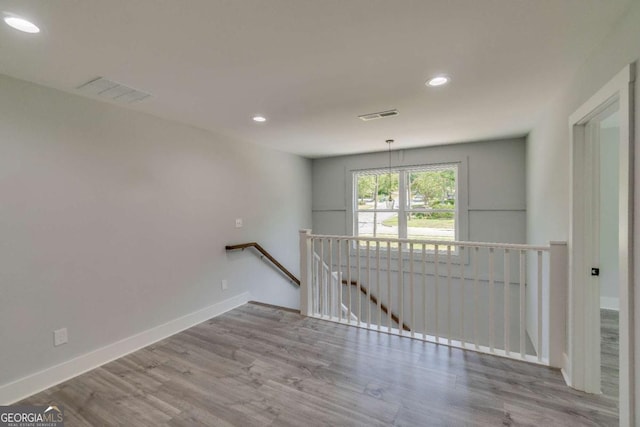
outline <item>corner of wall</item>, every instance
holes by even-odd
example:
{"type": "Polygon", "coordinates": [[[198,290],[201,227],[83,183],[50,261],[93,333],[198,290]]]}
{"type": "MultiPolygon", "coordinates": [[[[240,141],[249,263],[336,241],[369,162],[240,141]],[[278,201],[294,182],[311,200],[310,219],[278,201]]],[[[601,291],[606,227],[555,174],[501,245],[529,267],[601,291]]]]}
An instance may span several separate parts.
{"type": "Polygon", "coordinates": [[[253,299],[248,291],[240,294],[197,311],[186,315],[90,352],[9,383],[0,386],[0,405],[9,405],[45,389],[49,388],[116,359],[136,351],[224,313],[244,304],[253,299]]]}

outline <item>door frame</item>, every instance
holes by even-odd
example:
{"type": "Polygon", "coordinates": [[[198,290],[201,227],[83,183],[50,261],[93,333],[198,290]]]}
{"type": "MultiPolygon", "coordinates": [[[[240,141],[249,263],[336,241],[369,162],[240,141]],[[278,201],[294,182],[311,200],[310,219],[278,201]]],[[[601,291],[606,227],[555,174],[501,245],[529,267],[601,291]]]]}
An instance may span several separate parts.
{"type": "Polygon", "coordinates": [[[633,238],[632,234],[633,204],[633,87],[635,76],[635,64],[629,64],[570,116],[570,201],[569,262],[568,353],[563,371],[570,385],[577,389],[592,393],[600,393],[600,375],[593,372],[599,372],[600,330],[595,330],[595,323],[599,325],[600,307],[598,286],[584,285],[591,283],[590,264],[594,254],[589,244],[594,241],[592,226],[594,201],[591,186],[586,185],[587,180],[592,178],[591,169],[593,165],[589,151],[591,147],[586,142],[587,123],[615,102],[619,103],[620,144],[619,161],[619,290],[620,305],[619,320],[620,343],[619,360],[619,393],[620,426],[633,426],[634,412],[634,387],[633,352],[634,346],[633,323],[633,265],[632,258],[633,238]]]}

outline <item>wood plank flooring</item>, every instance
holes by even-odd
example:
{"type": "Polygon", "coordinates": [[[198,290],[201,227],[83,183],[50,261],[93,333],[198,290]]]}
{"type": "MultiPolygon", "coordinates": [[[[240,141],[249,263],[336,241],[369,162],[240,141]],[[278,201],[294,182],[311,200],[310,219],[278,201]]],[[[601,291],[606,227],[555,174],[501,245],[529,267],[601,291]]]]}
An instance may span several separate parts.
{"type": "Polygon", "coordinates": [[[619,312],[613,310],[601,309],[601,387],[603,394],[611,397],[617,400],[619,392],[619,312]]]}
{"type": "Polygon", "coordinates": [[[22,404],[58,404],[64,406],[67,426],[421,426],[594,426],[613,426],[618,424],[616,402],[604,396],[588,395],[568,388],[556,370],[476,353],[304,317],[294,312],[256,304],[246,305],[26,399],[22,404]]]}

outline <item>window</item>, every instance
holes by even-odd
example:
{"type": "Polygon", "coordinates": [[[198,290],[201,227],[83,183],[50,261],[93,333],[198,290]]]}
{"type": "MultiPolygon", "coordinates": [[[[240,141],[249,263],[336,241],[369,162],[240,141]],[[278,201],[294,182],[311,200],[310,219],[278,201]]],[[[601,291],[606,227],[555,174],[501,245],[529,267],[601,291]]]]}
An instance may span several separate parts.
{"type": "Polygon", "coordinates": [[[435,240],[450,241],[459,239],[458,196],[458,163],[429,166],[361,171],[354,172],[354,234],[365,237],[402,238],[417,240],[435,240]]]}

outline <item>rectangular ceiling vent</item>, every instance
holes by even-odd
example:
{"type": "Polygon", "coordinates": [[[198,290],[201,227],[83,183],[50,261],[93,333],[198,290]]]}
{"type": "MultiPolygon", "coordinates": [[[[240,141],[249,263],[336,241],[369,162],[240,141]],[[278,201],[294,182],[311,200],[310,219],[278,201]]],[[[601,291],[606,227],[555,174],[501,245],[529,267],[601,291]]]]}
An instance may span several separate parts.
{"type": "Polygon", "coordinates": [[[98,77],[78,87],[77,89],[86,94],[107,98],[116,101],[124,103],[132,103],[141,101],[150,97],[150,94],[142,91],[102,77],[98,77]]]}
{"type": "Polygon", "coordinates": [[[367,114],[358,116],[358,118],[364,121],[368,121],[383,118],[395,116],[397,116],[399,113],[397,109],[392,109],[394,110],[389,110],[381,112],[367,114]]]}

